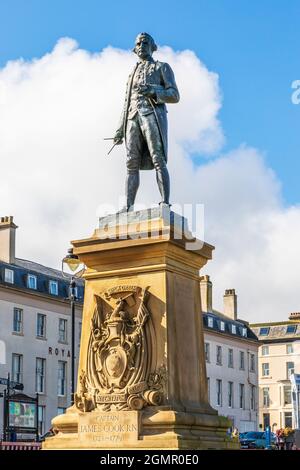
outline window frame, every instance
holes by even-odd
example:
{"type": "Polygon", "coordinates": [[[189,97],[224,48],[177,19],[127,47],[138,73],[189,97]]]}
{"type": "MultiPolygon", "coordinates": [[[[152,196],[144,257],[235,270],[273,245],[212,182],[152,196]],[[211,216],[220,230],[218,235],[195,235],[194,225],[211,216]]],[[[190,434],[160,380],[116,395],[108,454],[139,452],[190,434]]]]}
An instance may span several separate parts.
{"type": "Polygon", "coordinates": [[[262,377],[269,377],[270,375],[270,363],[268,362],[266,362],[261,364],[262,366],[262,377]],[[267,368],[263,366],[268,366],[267,368]],[[267,369],[267,371],[269,372],[265,373],[267,369]]]}
{"type": "Polygon", "coordinates": [[[47,318],[46,314],[43,314],[39,312],[37,312],[36,323],[36,337],[40,339],[41,338],[45,339],[46,337],[46,329],[47,327],[46,322],[46,318],[47,318]],[[44,320],[44,324],[43,326],[44,330],[44,334],[39,334],[39,318],[43,318],[44,320]]]}
{"type": "Polygon", "coordinates": [[[240,350],[239,353],[239,370],[243,370],[244,372],[245,368],[245,352],[240,350]]]}
{"type": "Polygon", "coordinates": [[[27,275],[27,288],[34,290],[37,290],[37,276],[33,274],[29,273],[27,275]],[[34,280],[34,287],[30,286],[30,280],[34,280]]]}
{"type": "Polygon", "coordinates": [[[12,373],[12,378],[11,380],[19,383],[23,383],[23,354],[16,353],[12,353],[12,367],[11,365],[12,373]],[[15,358],[18,358],[18,371],[14,370],[14,367],[16,363],[15,358]]]}
{"type": "Polygon", "coordinates": [[[12,331],[13,333],[22,335],[23,333],[23,309],[18,307],[14,307],[13,310],[13,329],[12,331]],[[15,316],[17,312],[20,312],[20,315],[21,319],[19,320],[15,320],[15,317],[15,316]],[[20,325],[20,330],[15,329],[15,321],[20,325]]]}
{"type": "Polygon", "coordinates": [[[221,367],[222,363],[222,346],[218,345],[216,345],[216,365],[220,365],[221,367]]]}
{"type": "Polygon", "coordinates": [[[58,296],[58,281],[56,280],[51,279],[50,281],[49,279],[49,294],[54,296],[58,296]],[[52,287],[50,286],[56,286],[55,292],[52,292],[52,287]]]}
{"type": "Polygon", "coordinates": [[[222,379],[216,379],[216,385],[217,385],[216,389],[217,401],[216,405],[220,407],[222,407],[222,379]]]}
{"type": "Polygon", "coordinates": [[[9,268],[4,268],[4,282],[10,284],[14,284],[14,270],[9,268]],[[8,273],[12,274],[11,275],[11,279],[10,276],[7,276],[8,273]]]}
{"type": "Polygon", "coordinates": [[[67,394],[67,361],[63,361],[59,360],[58,363],[58,374],[57,391],[57,395],[60,397],[65,397],[67,394]],[[60,377],[60,371],[63,371],[62,377],[60,377]],[[60,390],[60,387],[63,383],[63,386],[60,390]],[[63,365],[63,366],[61,369],[60,366],[63,365]],[[63,393],[61,393],[61,392],[63,388],[63,393]]]}
{"type": "Polygon", "coordinates": [[[68,320],[63,318],[59,318],[58,331],[58,341],[61,343],[67,344],[68,340],[68,320]],[[65,325],[65,329],[63,331],[60,327],[61,324],[63,324],[65,325]],[[64,332],[64,339],[61,338],[61,333],[64,332]]]}
{"type": "Polygon", "coordinates": [[[44,394],[45,393],[45,389],[46,369],[46,359],[44,358],[36,357],[36,372],[35,376],[36,386],[36,393],[40,394],[44,394]],[[41,373],[38,373],[38,363],[40,363],[42,367],[40,369],[41,373]]]}

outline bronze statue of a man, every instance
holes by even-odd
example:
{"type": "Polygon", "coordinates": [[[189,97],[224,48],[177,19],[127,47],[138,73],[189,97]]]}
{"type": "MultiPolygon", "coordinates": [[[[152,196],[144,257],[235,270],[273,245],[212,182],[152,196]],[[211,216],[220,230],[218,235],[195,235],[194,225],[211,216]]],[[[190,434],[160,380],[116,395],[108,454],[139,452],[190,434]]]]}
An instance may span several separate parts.
{"type": "Polygon", "coordinates": [[[124,106],[119,127],[114,138],[115,144],[121,144],[125,140],[127,154],[126,203],[125,211],[132,210],[139,185],[139,170],[146,170],[155,168],[158,187],[162,198],[161,203],[169,205],[170,184],[167,166],[167,112],[165,103],[177,103],[179,99],[179,94],[172,69],[168,64],[153,60],[152,55],[157,47],[152,37],[146,33],[140,33],[136,38],[134,50],[139,59],[128,79],[124,106]]]}

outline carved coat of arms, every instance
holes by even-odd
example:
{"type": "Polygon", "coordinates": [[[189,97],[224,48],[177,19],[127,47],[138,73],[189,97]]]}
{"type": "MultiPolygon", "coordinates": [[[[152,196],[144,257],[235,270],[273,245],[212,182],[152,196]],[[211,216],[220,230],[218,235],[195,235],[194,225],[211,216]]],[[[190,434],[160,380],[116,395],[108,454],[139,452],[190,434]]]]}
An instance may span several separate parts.
{"type": "Polygon", "coordinates": [[[90,411],[95,408],[105,411],[112,410],[140,409],[147,405],[160,405],[163,396],[162,392],[164,373],[156,370],[156,353],[155,334],[150,313],[147,307],[148,289],[143,290],[136,286],[117,286],[95,297],[97,306],[92,317],[87,359],[86,370],[81,372],[80,379],[79,393],[75,395],[75,403],[78,408],[84,411],[90,411]]]}

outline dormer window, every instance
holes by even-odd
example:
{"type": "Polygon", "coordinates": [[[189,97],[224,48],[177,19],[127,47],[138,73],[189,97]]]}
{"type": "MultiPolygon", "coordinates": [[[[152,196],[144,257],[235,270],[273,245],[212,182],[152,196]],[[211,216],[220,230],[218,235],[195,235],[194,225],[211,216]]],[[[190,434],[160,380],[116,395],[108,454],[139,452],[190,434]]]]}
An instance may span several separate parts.
{"type": "Polygon", "coordinates": [[[213,318],[212,317],[208,317],[208,327],[213,328],[213,318]]]}
{"type": "Polygon", "coordinates": [[[260,336],[268,336],[269,334],[269,332],[270,328],[268,327],[261,327],[259,333],[260,336]]]}
{"type": "Polygon", "coordinates": [[[13,284],[14,282],[14,271],[10,269],[5,268],[4,277],[5,282],[8,283],[13,284]]]}
{"type": "Polygon", "coordinates": [[[225,322],[224,321],[220,321],[220,329],[221,331],[225,331],[225,322]]]}
{"type": "Polygon", "coordinates": [[[236,325],[232,324],[231,327],[232,334],[236,334],[236,325]]]}
{"type": "Polygon", "coordinates": [[[58,295],[58,282],[53,280],[50,280],[49,283],[49,293],[53,295],[58,295]]]}
{"type": "Polygon", "coordinates": [[[297,325],[288,325],[286,331],[287,334],[292,334],[296,333],[297,325]]]}
{"type": "Polygon", "coordinates": [[[243,337],[247,337],[247,328],[243,327],[242,330],[242,335],[243,337]]]}
{"type": "Polygon", "coordinates": [[[27,287],[31,289],[35,289],[36,291],[37,287],[37,277],[35,275],[29,274],[28,273],[27,280],[27,287]]]}

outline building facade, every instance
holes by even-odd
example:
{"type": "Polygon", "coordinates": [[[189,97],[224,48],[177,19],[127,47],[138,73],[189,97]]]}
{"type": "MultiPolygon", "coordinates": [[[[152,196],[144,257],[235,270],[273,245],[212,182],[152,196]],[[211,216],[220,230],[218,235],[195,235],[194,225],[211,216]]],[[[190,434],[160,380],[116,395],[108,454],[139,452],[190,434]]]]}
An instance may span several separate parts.
{"type": "MultiPolygon", "coordinates": [[[[15,234],[17,227],[14,223],[12,217],[1,217],[0,223],[0,377],[5,379],[9,376],[10,380],[24,385],[22,393],[33,398],[38,394],[38,413],[39,433],[42,434],[51,428],[51,419],[58,414],[64,412],[71,402],[71,311],[69,297],[69,279],[64,278],[60,271],[46,267],[31,261],[15,258],[15,234]]],[[[77,363],[80,341],[83,293],[83,282],[77,282],[77,299],[75,310],[75,355],[77,363]]],[[[3,397],[0,402],[0,433],[3,433],[3,397]]],[[[6,386],[2,384],[0,390],[3,393],[6,386]]]]}
{"type": "Polygon", "coordinates": [[[224,291],[224,313],[218,312],[212,308],[212,284],[208,276],[202,276],[200,283],[204,328],[204,338],[209,398],[211,406],[216,409],[220,414],[229,418],[232,422],[232,428],[236,427],[241,432],[258,430],[258,340],[249,327],[248,323],[237,318],[237,297],[234,289],[224,291]]]}
{"type": "Polygon", "coordinates": [[[294,427],[294,423],[290,377],[292,373],[300,374],[300,313],[292,313],[287,321],[270,323],[259,323],[251,325],[252,330],[256,334],[260,341],[259,354],[259,392],[260,396],[259,419],[260,427],[265,429],[269,424],[274,432],[278,428],[290,427],[294,427]]]}

